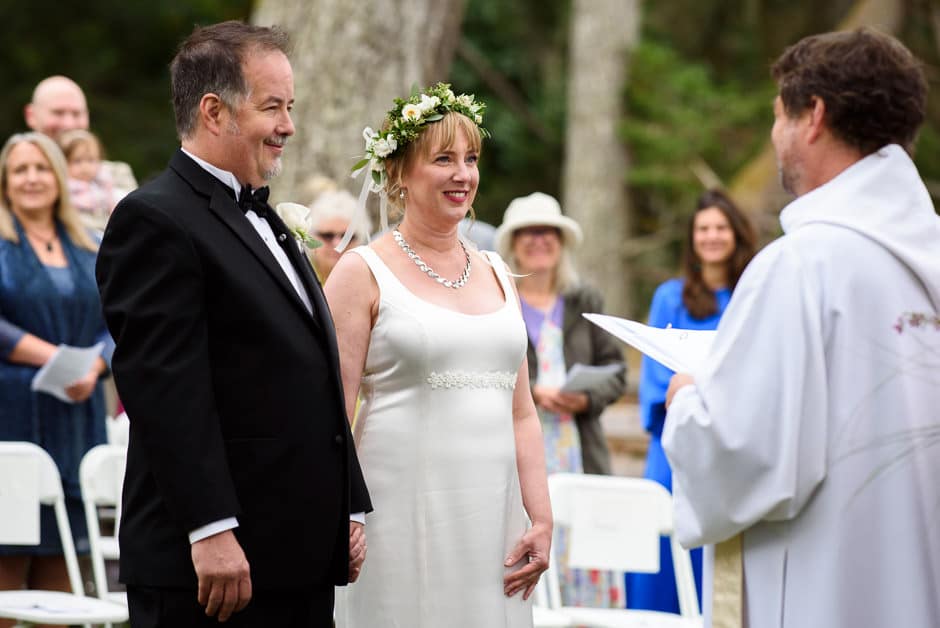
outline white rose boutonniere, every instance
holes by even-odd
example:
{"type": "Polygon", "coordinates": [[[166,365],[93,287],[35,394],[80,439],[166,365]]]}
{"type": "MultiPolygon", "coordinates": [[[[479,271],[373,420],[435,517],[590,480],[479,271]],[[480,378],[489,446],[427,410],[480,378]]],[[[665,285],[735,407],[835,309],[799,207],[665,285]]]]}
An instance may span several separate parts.
{"type": "Polygon", "coordinates": [[[307,229],[310,210],[305,206],[297,203],[289,202],[283,202],[276,205],[275,210],[279,216],[297,240],[300,243],[308,248],[317,248],[323,244],[309,235],[307,229]]]}

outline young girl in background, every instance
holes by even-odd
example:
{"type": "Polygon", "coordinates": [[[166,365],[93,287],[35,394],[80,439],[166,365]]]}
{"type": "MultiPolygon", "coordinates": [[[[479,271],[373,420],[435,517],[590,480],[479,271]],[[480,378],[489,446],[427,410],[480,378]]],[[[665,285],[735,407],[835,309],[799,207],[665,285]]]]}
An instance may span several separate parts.
{"type": "Polygon", "coordinates": [[[58,140],[67,161],[69,191],[72,203],[79,212],[84,224],[94,230],[103,231],[111,212],[117,202],[124,194],[116,192],[111,178],[106,169],[102,168],[103,148],[97,136],[87,130],[75,129],[63,133],[58,140]]]}

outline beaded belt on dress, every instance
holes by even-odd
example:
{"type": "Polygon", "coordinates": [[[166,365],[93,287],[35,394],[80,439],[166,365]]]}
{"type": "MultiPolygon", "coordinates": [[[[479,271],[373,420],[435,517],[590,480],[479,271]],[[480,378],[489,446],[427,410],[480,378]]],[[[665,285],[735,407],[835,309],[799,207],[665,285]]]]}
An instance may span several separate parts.
{"type": "Polygon", "coordinates": [[[445,388],[449,389],[458,388],[474,388],[479,389],[486,388],[507,389],[514,390],[516,382],[516,373],[508,371],[470,371],[451,370],[442,372],[431,372],[426,381],[432,389],[445,388]]]}

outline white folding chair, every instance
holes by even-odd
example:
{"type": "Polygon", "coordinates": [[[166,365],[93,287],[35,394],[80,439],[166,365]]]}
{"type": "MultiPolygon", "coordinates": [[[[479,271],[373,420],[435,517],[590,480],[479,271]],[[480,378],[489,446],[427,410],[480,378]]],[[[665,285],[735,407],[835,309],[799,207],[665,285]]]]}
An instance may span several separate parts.
{"type": "Polygon", "coordinates": [[[539,581],[533,593],[533,612],[534,628],[563,628],[574,627],[575,625],[567,616],[549,608],[548,603],[548,592],[544,573],[543,576],[539,581]]]}
{"type": "Polygon", "coordinates": [[[561,473],[549,476],[548,481],[555,528],[567,527],[569,538],[568,563],[571,567],[612,571],[621,582],[625,572],[654,573],[659,571],[659,547],[661,535],[669,536],[681,614],[629,609],[608,609],[562,606],[558,567],[554,554],[550,558],[549,568],[545,575],[549,608],[568,617],[574,625],[605,628],[702,628],[702,623],[689,553],[678,544],[673,534],[672,505],[671,495],[659,484],[649,480],[634,478],[561,473]]]}
{"type": "Polygon", "coordinates": [[[106,427],[107,441],[110,444],[122,446],[126,448],[128,443],[129,435],[129,419],[125,411],[114,417],[107,417],[105,423],[106,427]]]}
{"type": "Polygon", "coordinates": [[[88,451],[81,461],[79,472],[81,491],[89,537],[91,560],[97,594],[100,599],[127,604],[126,592],[109,592],[108,587],[105,560],[115,560],[119,559],[118,532],[120,517],[121,497],[126,461],[126,448],[118,445],[99,445],[88,451]],[[114,517],[114,532],[112,536],[102,536],[100,522],[101,513],[100,508],[108,510],[114,517]]]}
{"type": "Polygon", "coordinates": [[[126,606],[85,596],[67,513],[60,476],[53,460],[43,449],[31,443],[21,442],[0,442],[0,512],[0,544],[35,545],[39,543],[39,512],[40,504],[53,506],[62,546],[72,593],[40,590],[0,591],[0,617],[18,621],[20,626],[37,623],[58,625],[114,623],[126,621],[129,617],[126,606]]]}

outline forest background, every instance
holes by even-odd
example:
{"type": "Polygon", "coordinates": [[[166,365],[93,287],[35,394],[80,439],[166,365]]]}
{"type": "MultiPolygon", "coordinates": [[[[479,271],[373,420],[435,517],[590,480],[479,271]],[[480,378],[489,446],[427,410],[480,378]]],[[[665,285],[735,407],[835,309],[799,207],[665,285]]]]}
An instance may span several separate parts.
{"type": "Polygon", "coordinates": [[[273,187],[274,199],[305,202],[304,182],[313,174],[327,174],[354,192],[360,185],[345,174],[362,151],[361,127],[378,127],[394,96],[406,94],[413,83],[451,82],[456,92],[474,93],[488,103],[485,125],[491,132],[481,163],[481,187],[474,207],[478,218],[497,226],[510,199],[538,190],[559,197],[565,211],[583,224],[589,241],[577,256],[582,273],[606,293],[609,312],[643,319],[653,288],[677,272],[684,226],[705,186],[725,186],[757,221],[764,242],[779,234],[776,216],[787,200],[779,188],[768,142],[775,90],[768,67],[786,46],[806,35],[866,23],[895,34],[924,62],[931,90],[928,121],[918,143],[916,161],[936,202],[940,197],[940,0],[659,0],[363,0],[354,4],[345,0],[154,0],[150,2],[99,0],[71,3],[37,0],[26,5],[0,0],[0,31],[6,44],[0,51],[7,88],[0,93],[0,133],[4,138],[24,128],[22,110],[38,80],[51,74],[66,74],[83,86],[89,101],[92,129],[100,135],[111,158],[129,162],[141,182],[161,171],[177,145],[169,96],[167,66],[178,44],[197,25],[233,18],[285,24],[295,40],[296,124],[303,130],[287,154],[288,169],[273,187]]]}

